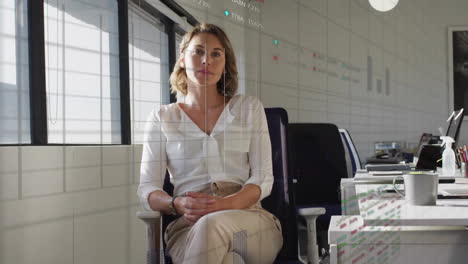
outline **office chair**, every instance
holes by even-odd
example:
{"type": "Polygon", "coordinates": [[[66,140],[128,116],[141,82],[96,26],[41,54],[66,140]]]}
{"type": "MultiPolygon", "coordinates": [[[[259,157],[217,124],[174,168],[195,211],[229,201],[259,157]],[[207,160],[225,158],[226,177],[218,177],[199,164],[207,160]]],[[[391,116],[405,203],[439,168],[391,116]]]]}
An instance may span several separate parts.
{"type": "MultiPolygon", "coordinates": [[[[272,157],[274,182],[270,196],[262,200],[262,206],[277,217],[282,226],[283,241],[283,245],[274,263],[306,263],[319,264],[317,241],[316,243],[315,221],[318,216],[325,213],[325,208],[301,208],[297,213],[295,205],[290,170],[288,165],[287,146],[287,141],[288,119],[286,111],[281,108],[266,108],[265,111],[267,119],[272,147],[272,157]],[[303,260],[299,255],[297,225],[297,215],[303,216],[308,226],[307,249],[307,260],[303,260]]],[[[147,224],[147,263],[156,264],[164,257],[166,263],[173,263],[160,247],[161,235],[164,232],[159,229],[161,220],[159,212],[147,211],[139,211],[136,215],[147,224]]],[[[172,193],[172,186],[169,182],[169,178],[167,173],[163,189],[169,193],[172,193]]],[[[171,220],[170,216],[164,215],[162,218],[162,230],[166,227],[171,220]]]]}
{"type": "Polygon", "coordinates": [[[327,232],[330,221],[332,215],[341,215],[340,182],[342,178],[347,178],[347,170],[344,150],[339,131],[335,125],[323,123],[297,123],[293,124],[289,124],[288,131],[290,162],[294,169],[293,173],[296,203],[298,208],[311,207],[324,207],[327,213],[317,219],[317,231],[319,235],[319,246],[324,249],[328,248],[327,236],[327,232]]]}
{"type": "Polygon", "coordinates": [[[349,154],[351,166],[352,166],[352,173],[350,178],[353,178],[357,170],[363,169],[362,168],[360,158],[353,141],[347,129],[339,129],[339,132],[345,147],[346,147],[347,153],[349,154]]]}
{"type": "Polygon", "coordinates": [[[358,200],[348,199],[356,195],[355,188],[354,178],[356,171],[362,169],[361,161],[352,139],[349,133],[346,129],[339,129],[340,134],[342,139],[342,143],[346,150],[346,158],[348,174],[348,179],[342,179],[340,184],[341,198],[341,209],[342,215],[359,215],[359,211],[358,200]]]}
{"type": "Polygon", "coordinates": [[[289,166],[288,147],[288,119],[287,112],[282,108],[267,108],[265,109],[272,146],[272,155],[274,182],[271,194],[262,201],[262,206],[267,210],[275,215],[281,222],[283,234],[283,246],[279,253],[275,263],[318,263],[318,251],[316,239],[316,234],[315,221],[318,216],[325,213],[325,209],[321,208],[302,208],[297,215],[304,217],[311,232],[308,233],[307,250],[307,260],[302,259],[299,252],[298,241],[297,219],[293,183],[293,179],[291,176],[291,167],[289,166]]]}

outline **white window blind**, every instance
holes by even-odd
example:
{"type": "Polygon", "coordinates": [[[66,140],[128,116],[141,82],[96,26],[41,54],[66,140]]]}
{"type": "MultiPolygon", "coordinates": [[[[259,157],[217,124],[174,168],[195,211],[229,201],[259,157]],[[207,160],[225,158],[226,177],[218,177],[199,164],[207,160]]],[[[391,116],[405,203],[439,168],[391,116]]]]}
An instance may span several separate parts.
{"type": "Polygon", "coordinates": [[[169,103],[169,87],[168,48],[168,36],[165,32],[164,25],[155,18],[146,13],[137,6],[129,4],[129,52],[130,86],[132,130],[132,142],[137,144],[142,142],[145,123],[147,117],[151,110],[163,104],[169,103]]]}
{"type": "Polygon", "coordinates": [[[29,80],[28,34],[27,11],[27,0],[0,0],[0,144],[27,144],[31,142],[30,129],[29,80]]]}
{"type": "Polygon", "coordinates": [[[45,53],[47,100],[48,142],[62,144],[121,144],[119,59],[118,22],[118,6],[116,0],[44,0],[45,31],[45,53]]]}

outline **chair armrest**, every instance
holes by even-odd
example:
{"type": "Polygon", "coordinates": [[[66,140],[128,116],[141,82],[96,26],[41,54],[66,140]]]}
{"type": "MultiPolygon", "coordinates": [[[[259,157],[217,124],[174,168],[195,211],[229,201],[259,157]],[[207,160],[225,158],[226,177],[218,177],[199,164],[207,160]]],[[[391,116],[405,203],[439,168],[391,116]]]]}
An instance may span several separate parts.
{"type": "Polygon", "coordinates": [[[308,208],[301,208],[298,210],[298,214],[303,217],[306,221],[307,225],[307,263],[314,264],[319,264],[319,255],[317,243],[316,222],[315,222],[318,216],[325,214],[326,211],[325,208],[315,207],[308,208]]]}
{"type": "Polygon", "coordinates": [[[304,217],[305,218],[310,217],[308,216],[316,217],[325,214],[326,211],[325,208],[317,207],[311,207],[309,208],[300,208],[298,211],[299,215],[304,217]]]}
{"type": "Polygon", "coordinates": [[[137,211],[136,216],[137,214],[137,217],[144,221],[147,221],[156,220],[161,217],[161,213],[157,211],[139,210],[141,211],[137,211]]]}
{"type": "Polygon", "coordinates": [[[140,219],[146,223],[147,229],[147,264],[159,264],[161,260],[161,252],[162,252],[160,240],[160,233],[161,213],[156,211],[140,210],[142,211],[137,211],[136,216],[140,219]]]}

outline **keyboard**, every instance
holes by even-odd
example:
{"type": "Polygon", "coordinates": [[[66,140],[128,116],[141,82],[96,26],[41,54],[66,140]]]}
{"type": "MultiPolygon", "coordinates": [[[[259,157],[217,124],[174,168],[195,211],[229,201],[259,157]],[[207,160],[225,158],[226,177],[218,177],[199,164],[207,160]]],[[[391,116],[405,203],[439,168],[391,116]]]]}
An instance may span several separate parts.
{"type": "Polygon", "coordinates": [[[392,176],[403,175],[403,171],[371,171],[370,170],[369,175],[376,176],[392,176]]]}
{"type": "Polygon", "coordinates": [[[410,165],[406,164],[367,164],[365,167],[369,172],[374,171],[407,171],[411,170],[411,169],[410,165]]]}

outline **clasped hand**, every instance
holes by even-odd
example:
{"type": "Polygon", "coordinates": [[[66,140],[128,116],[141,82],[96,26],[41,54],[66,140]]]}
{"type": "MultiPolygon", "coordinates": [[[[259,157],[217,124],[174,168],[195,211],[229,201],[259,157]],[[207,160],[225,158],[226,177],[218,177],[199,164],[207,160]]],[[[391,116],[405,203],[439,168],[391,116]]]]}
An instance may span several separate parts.
{"type": "Polygon", "coordinates": [[[184,219],[188,224],[192,225],[196,223],[201,217],[207,214],[217,211],[223,210],[223,198],[214,196],[208,194],[197,192],[188,192],[185,196],[181,196],[175,199],[175,206],[178,213],[181,214],[184,219]]]}

